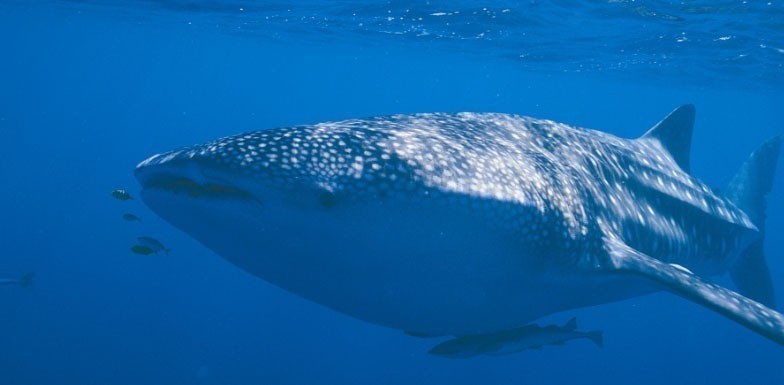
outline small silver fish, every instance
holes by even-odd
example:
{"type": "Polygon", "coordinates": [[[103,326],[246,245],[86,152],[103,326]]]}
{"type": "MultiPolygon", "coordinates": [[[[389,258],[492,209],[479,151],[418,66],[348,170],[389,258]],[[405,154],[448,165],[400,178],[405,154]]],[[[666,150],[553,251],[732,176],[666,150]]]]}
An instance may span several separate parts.
{"type": "Polygon", "coordinates": [[[22,287],[29,287],[32,283],[34,277],[34,273],[29,273],[19,278],[0,278],[0,285],[12,285],[16,284],[22,287]]]}
{"type": "Polygon", "coordinates": [[[137,237],[137,239],[141,245],[147,246],[153,250],[157,253],[163,251],[168,255],[171,250],[167,248],[158,240],[152,237],[146,236],[137,237]]]}
{"type": "Polygon", "coordinates": [[[111,196],[115,198],[116,199],[123,201],[132,200],[133,198],[127,191],[120,189],[116,189],[111,192],[111,196]]]}
{"type": "Polygon", "coordinates": [[[122,218],[127,221],[136,222],[138,222],[142,220],[141,218],[133,214],[129,213],[126,213],[122,215],[122,218]]]}
{"type": "Polygon", "coordinates": [[[493,356],[513,354],[528,349],[540,349],[545,346],[552,345],[561,345],[570,340],[585,338],[590,340],[600,347],[603,347],[603,337],[601,331],[584,332],[575,331],[577,327],[576,318],[573,318],[563,326],[551,325],[543,327],[533,324],[510,330],[494,333],[457,337],[442,343],[432,348],[428,353],[449,358],[467,358],[482,355],[488,355],[493,356]]]}

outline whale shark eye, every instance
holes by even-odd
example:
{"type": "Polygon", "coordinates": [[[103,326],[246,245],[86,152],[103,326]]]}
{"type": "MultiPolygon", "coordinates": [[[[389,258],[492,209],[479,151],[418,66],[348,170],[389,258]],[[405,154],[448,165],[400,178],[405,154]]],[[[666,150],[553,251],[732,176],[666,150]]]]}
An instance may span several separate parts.
{"type": "Polygon", "coordinates": [[[337,197],[332,192],[326,191],[320,194],[318,199],[320,203],[323,207],[328,208],[334,207],[337,202],[337,197]]]}

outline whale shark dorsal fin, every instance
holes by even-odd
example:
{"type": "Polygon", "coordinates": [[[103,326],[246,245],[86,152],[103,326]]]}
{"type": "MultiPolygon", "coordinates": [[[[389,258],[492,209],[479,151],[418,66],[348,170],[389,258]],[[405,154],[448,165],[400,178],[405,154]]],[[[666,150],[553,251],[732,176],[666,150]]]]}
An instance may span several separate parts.
{"type": "Polygon", "coordinates": [[[694,274],[641,253],[624,244],[619,240],[614,238],[607,241],[607,247],[613,267],[616,271],[640,275],[657,283],[671,292],[709,308],[784,346],[784,315],[759,303],[721,286],[706,281],[694,274]]]}
{"type": "Polygon", "coordinates": [[[691,141],[696,110],[694,105],[686,104],[677,108],[645,133],[641,138],[653,138],[658,140],[661,144],[671,155],[680,168],[686,172],[690,172],[690,153],[691,141]]]}

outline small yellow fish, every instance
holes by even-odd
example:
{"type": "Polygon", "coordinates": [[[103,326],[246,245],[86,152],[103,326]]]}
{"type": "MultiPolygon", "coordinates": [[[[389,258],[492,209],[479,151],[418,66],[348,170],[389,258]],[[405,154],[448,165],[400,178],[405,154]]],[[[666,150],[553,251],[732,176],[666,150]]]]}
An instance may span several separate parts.
{"type": "Polygon", "coordinates": [[[147,246],[141,245],[134,245],[130,250],[134,253],[142,255],[148,255],[156,253],[156,251],[151,248],[147,246]]]}
{"type": "Polygon", "coordinates": [[[126,191],[121,189],[116,189],[111,192],[111,196],[119,200],[124,201],[131,200],[133,199],[131,195],[126,191]]]}

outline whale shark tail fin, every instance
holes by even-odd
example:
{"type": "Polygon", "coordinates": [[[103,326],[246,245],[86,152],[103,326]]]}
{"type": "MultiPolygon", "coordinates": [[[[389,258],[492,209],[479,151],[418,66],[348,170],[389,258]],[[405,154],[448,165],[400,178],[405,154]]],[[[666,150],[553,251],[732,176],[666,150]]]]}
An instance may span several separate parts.
{"type": "Polygon", "coordinates": [[[784,139],[784,135],[780,135],[770,139],[752,153],[731,181],[727,189],[727,195],[737,206],[745,212],[760,231],[762,236],[745,250],[730,271],[731,276],[739,291],[744,295],[770,307],[775,307],[774,290],[767,264],[764,255],[764,248],[766,195],[770,192],[780,152],[781,143],[784,139]]]}
{"type": "Polygon", "coordinates": [[[18,279],[18,284],[22,287],[27,287],[31,286],[33,281],[34,275],[34,273],[28,273],[18,279]]]}
{"type": "Polygon", "coordinates": [[[653,139],[658,141],[669,153],[673,159],[684,172],[690,172],[690,154],[692,135],[696,111],[694,105],[686,104],[675,109],[668,115],[644,134],[640,139],[653,139]]]}

